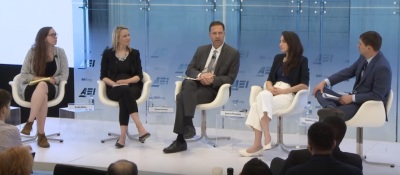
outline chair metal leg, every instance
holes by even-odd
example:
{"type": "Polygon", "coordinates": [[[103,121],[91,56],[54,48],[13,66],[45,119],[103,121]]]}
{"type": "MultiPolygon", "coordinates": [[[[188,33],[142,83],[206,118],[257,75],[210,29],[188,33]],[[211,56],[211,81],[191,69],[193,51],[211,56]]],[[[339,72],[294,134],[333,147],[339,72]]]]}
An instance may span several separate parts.
{"type": "Polygon", "coordinates": [[[201,140],[206,143],[214,147],[218,146],[214,143],[214,142],[219,139],[223,139],[230,140],[230,137],[224,137],[226,136],[220,137],[212,137],[212,138],[207,136],[206,129],[206,111],[204,110],[202,110],[202,116],[201,131],[201,135],[199,136],[195,136],[195,138],[187,140],[188,142],[192,142],[201,140]],[[211,141],[212,140],[214,141],[211,141]]]}
{"type": "Polygon", "coordinates": [[[50,138],[55,136],[56,137],[61,135],[59,131],[58,133],[54,133],[52,134],[46,135],[47,139],[53,141],[59,141],[61,144],[63,141],[63,139],[55,138],[50,138]]]}
{"type": "MultiPolygon", "coordinates": [[[[22,140],[22,143],[26,143],[31,142],[36,140],[38,136],[37,135],[37,134],[33,136],[28,135],[30,136],[26,135],[22,135],[20,136],[28,139],[22,140]]],[[[52,138],[50,137],[56,136],[60,136],[60,133],[55,133],[47,135],[46,134],[47,139],[53,141],[57,141],[61,143],[63,142],[63,139],[56,138],[52,138]]]]}
{"type": "Polygon", "coordinates": [[[287,153],[288,153],[292,150],[297,149],[304,149],[308,147],[305,145],[294,145],[296,146],[288,145],[284,144],[283,139],[283,120],[281,116],[278,117],[277,135],[277,143],[273,144],[271,149],[280,146],[283,151],[287,153]]]}
{"type": "MultiPolygon", "coordinates": [[[[120,135],[120,134],[109,132],[108,135],[113,137],[105,139],[100,140],[102,141],[100,142],[103,143],[107,141],[115,140],[119,139],[120,135]]],[[[128,129],[126,136],[127,135],[128,138],[132,140],[137,140],[138,142],[139,138],[138,139],[139,135],[140,134],[130,134],[128,129]]]]}
{"type": "Polygon", "coordinates": [[[365,160],[367,159],[366,155],[363,155],[363,128],[361,127],[357,127],[356,134],[356,141],[357,143],[356,148],[356,152],[361,158],[364,163],[373,165],[388,166],[392,167],[393,169],[395,166],[396,165],[392,163],[388,163],[376,162],[369,161],[365,160]]]}

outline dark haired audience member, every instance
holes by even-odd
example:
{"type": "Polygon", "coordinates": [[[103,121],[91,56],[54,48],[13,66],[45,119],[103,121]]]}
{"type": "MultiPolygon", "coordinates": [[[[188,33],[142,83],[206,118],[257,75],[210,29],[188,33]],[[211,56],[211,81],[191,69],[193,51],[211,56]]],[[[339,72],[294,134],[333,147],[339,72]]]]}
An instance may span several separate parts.
{"type": "Polygon", "coordinates": [[[266,163],[261,160],[257,158],[253,158],[247,162],[243,167],[242,171],[241,171],[240,175],[272,175],[272,173],[269,167],[266,163]]]}
{"type": "Polygon", "coordinates": [[[138,169],[136,164],[130,161],[122,159],[123,160],[119,160],[109,165],[108,169],[107,170],[107,175],[138,175],[138,169]]]}
{"type": "Polygon", "coordinates": [[[333,158],[332,153],[336,146],[336,143],[334,137],[334,133],[333,128],[328,125],[322,122],[316,122],[309,127],[308,134],[308,149],[312,155],[310,159],[306,162],[302,164],[289,169],[286,173],[286,175],[322,175],[363,175],[362,171],[358,168],[345,163],[339,161],[333,158]]]}
{"type": "Polygon", "coordinates": [[[8,124],[5,123],[5,120],[9,117],[10,113],[10,105],[12,98],[11,94],[7,91],[2,89],[0,89],[0,152],[7,148],[17,146],[21,146],[22,144],[18,128],[12,125],[8,124]]]}
{"type": "MultiPolygon", "coordinates": [[[[332,152],[332,156],[337,160],[348,164],[356,167],[362,170],[362,161],[359,155],[353,153],[343,152],[340,150],[339,146],[343,139],[345,135],[347,129],[346,125],[342,118],[332,116],[324,119],[322,122],[332,127],[334,133],[334,137],[336,142],[336,146],[332,152]]],[[[288,158],[284,160],[278,157],[274,158],[271,162],[271,169],[274,175],[285,175],[286,171],[290,168],[308,161],[312,156],[309,150],[305,149],[300,150],[294,150],[289,153],[288,158]]]]}

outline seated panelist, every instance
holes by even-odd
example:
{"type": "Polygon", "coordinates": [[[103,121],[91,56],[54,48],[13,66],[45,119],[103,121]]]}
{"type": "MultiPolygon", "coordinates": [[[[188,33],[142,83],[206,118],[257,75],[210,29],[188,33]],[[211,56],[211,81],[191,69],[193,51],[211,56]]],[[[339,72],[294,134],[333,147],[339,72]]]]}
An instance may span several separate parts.
{"type": "Polygon", "coordinates": [[[130,36],[128,28],[121,26],[117,26],[112,33],[112,48],[104,50],[102,57],[101,66],[100,78],[107,85],[106,89],[108,98],[115,101],[118,101],[119,105],[119,119],[121,135],[115,144],[115,148],[123,148],[125,145],[127,131],[128,129],[129,117],[132,118],[138,130],[140,136],[139,141],[143,143],[150,135],[143,126],[140,120],[138,112],[138,106],[136,101],[141,95],[143,85],[142,81],[143,77],[140,55],[139,51],[130,47],[130,36]]]}

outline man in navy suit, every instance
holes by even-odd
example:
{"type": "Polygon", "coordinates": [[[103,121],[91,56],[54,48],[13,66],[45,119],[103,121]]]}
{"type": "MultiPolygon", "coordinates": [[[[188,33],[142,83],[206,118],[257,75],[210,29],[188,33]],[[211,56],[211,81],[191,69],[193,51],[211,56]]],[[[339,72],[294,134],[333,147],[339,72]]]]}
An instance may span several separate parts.
{"type": "Polygon", "coordinates": [[[337,116],[341,117],[346,121],[352,118],[363,103],[369,100],[383,101],[386,106],[391,87],[392,72],[388,61],[380,50],[382,42],[380,34],[374,31],[368,31],[360,35],[358,46],[360,54],[360,56],[357,61],[350,66],[330,76],[326,79],[318,84],[314,89],[313,92],[318,101],[324,109],[321,109],[317,112],[321,119],[327,116],[337,116]],[[341,95],[325,87],[327,86],[331,86],[354,77],[357,77],[352,91],[353,92],[347,95],[341,95]],[[334,100],[322,97],[322,92],[340,97],[339,100],[334,100]]]}
{"type": "MultiPolygon", "coordinates": [[[[345,123],[342,118],[337,117],[333,116],[330,116],[325,118],[322,122],[326,124],[332,128],[334,133],[334,138],[337,146],[333,149],[332,154],[333,158],[339,161],[356,167],[362,170],[362,160],[360,156],[354,153],[342,152],[339,147],[339,146],[345,135],[347,128],[345,123]]],[[[308,161],[312,156],[310,151],[306,149],[300,150],[294,150],[289,153],[288,158],[284,160],[278,157],[274,158],[271,162],[271,169],[274,175],[285,175],[287,170],[293,167],[304,163],[308,161]]]]}
{"type": "Polygon", "coordinates": [[[217,21],[213,21],[209,26],[209,36],[212,42],[212,44],[205,45],[198,48],[186,71],[186,76],[191,78],[183,80],[181,92],[176,97],[176,115],[174,127],[174,133],[178,134],[177,139],[169,146],[162,151],[165,153],[173,153],[187,150],[187,145],[185,140],[194,137],[196,133],[192,120],[195,112],[196,105],[212,102],[215,98],[220,87],[226,83],[233,84],[238,73],[240,57],[239,52],[224,42],[225,36],[224,23],[217,21]]]}
{"type": "Polygon", "coordinates": [[[286,172],[286,175],[363,175],[362,171],[358,168],[345,163],[339,161],[332,157],[332,152],[335,148],[336,143],[334,139],[334,133],[331,127],[325,123],[321,122],[316,122],[309,127],[308,134],[308,149],[312,155],[308,161],[304,163],[291,168],[286,172]]]}

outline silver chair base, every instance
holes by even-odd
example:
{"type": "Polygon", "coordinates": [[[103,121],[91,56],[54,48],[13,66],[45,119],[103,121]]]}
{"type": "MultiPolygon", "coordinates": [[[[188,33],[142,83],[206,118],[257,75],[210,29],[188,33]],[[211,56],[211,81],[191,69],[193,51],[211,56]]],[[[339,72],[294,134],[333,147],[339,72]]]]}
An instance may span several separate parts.
{"type": "MultiPolygon", "coordinates": [[[[52,137],[56,137],[62,135],[59,133],[60,132],[46,135],[47,139],[51,141],[59,141],[57,142],[63,143],[63,139],[55,138],[50,138],[52,137]]],[[[31,142],[36,140],[38,136],[37,135],[37,134],[33,136],[29,135],[22,135],[20,136],[27,139],[23,140],[22,139],[22,143],[26,143],[31,142]]]]}
{"type": "MultiPolygon", "coordinates": [[[[107,141],[116,140],[118,140],[120,136],[120,134],[116,134],[116,133],[109,132],[108,135],[113,137],[105,139],[100,140],[102,141],[100,142],[103,143],[107,141]]],[[[128,134],[126,134],[129,139],[139,141],[139,134],[129,134],[129,130],[127,133],[128,134]]]]}
{"type": "Polygon", "coordinates": [[[356,140],[357,144],[356,148],[356,152],[361,158],[364,163],[374,165],[384,166],[388,166],[394,168],[395,166],[395,164],[391,163],[385,163],[379,162],[367,161],[367,156],[365,155],[363,155],[363,128],[361,127],[357,127],[356,134],[356,140]]]}
{"type": "Polygon", "coordinates": [[[219,137],[215,137],[211,138],[207,136],[206,129],[206,111],[204,110],[202,110],[202,116],[201,131],[201,135],[199,136],[194,136],[194,138],[188,139],[187,138],[187,142],[191,142],[200,141],[200,140],[205,143],[206,143],[211,146],[215,147],[217,146],[215,142],[219,139],[231,140],[230,139],[230,137],[224,137],[226,136],[219,137]],[[214,142],[212,141],[210,140],[214,140],[214,142]]]}
{"type": "Polygon", "coordinates": [[[283,143],[283,128],[282,124],[283,124],[282,118],[280,115],[278,118],[277,135],[277,143],[273,144],[271,148],[272,149],[280,146],[283,151],[287,153],[288,153],[292,150],[301,149],[306,149],[307,147],[307,145],[287,145],[283,143]]]}

